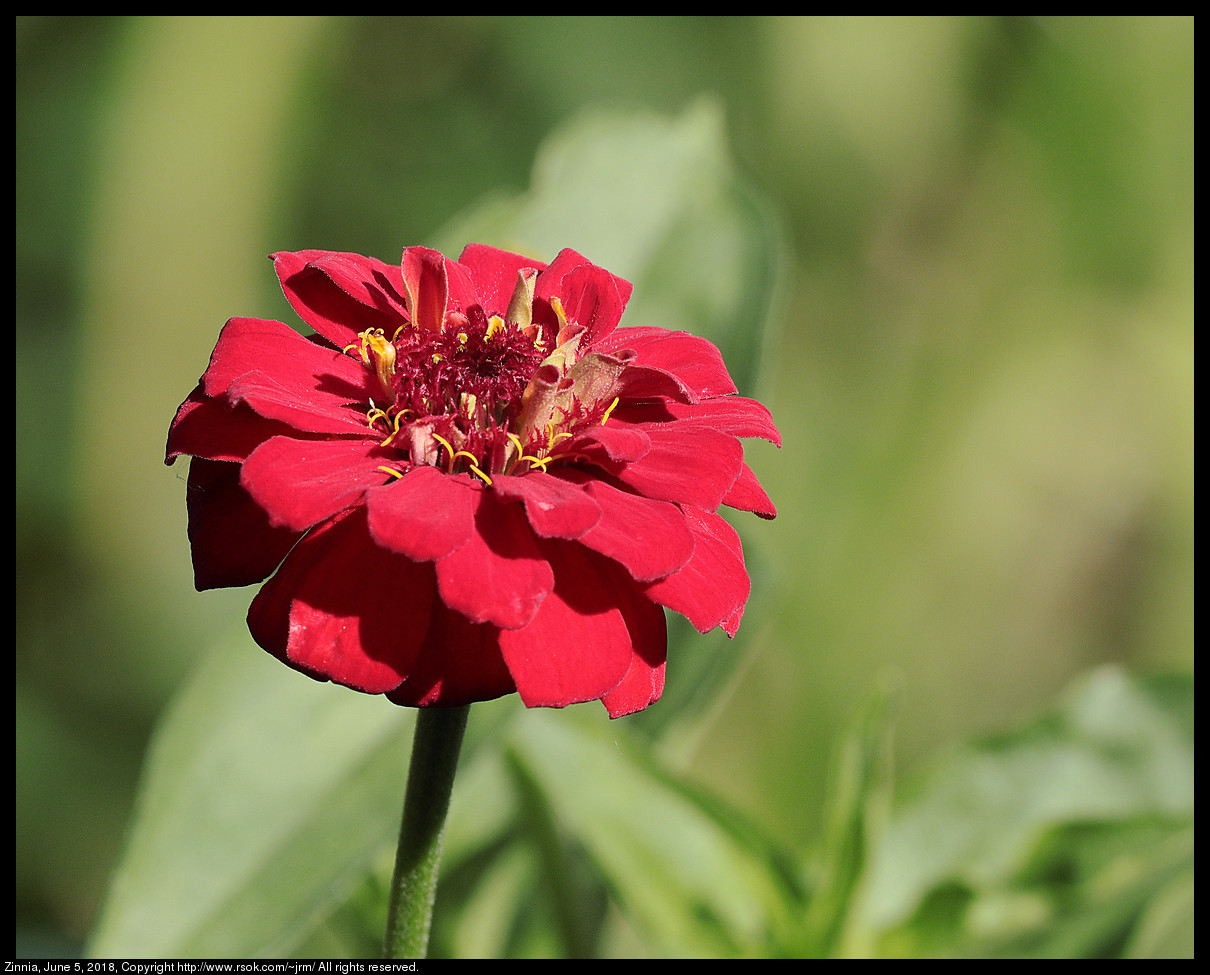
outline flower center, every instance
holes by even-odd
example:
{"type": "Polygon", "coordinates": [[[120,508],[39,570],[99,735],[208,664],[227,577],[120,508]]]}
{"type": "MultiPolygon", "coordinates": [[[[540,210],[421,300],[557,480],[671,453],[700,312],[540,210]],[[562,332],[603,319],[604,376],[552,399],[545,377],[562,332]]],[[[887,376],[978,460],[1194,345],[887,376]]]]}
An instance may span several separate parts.
{"type": "Polygon", "coordinates": [[[575,460],[576,454],[554,454],[555,447],[584,425],[605,423],[616,404],[615,385],[625,362],[593,353],[578,355],[583,328],[567,319],[558,296],[547,302],[558,325],[542,327],[533,320],[535,270],[523,268],[505,315],[487,314],[478,304],[465,311],[446,310],[437,329],[404,324],[388,339],[382,329],[366,330],[344,352],[356,354],[376,376],[382,405],[371,400],[366,411],[367,425],[383,434],[382,446],[394,446],[401,453],[401,467],[383,466],[385,472],[400,477],[409,465],[441,466],[448,473],[470,472],[490,484],[492,474],[520,474],[533,469],[545,471],[550,462],[575,460]]]}
{"type": "Polygon", "coordinates": [[[514,432],[525,389],[545,357],[545,351],[525,331],[473,306],[467,314],[449,313],[443,331],[422,331],[410,325],[403,326],[389,340],[380,329],[360,333],[358,345],[350,346],[376,375],[383,401],[372,400],[366,415],[368,425],[384,433],[383,445],[395,445],[414,463],[441,466],[451,473],[465,469],[486,477],[516,466],[523,457],[531,464],[538,456],[528,452],[514,432]]]}

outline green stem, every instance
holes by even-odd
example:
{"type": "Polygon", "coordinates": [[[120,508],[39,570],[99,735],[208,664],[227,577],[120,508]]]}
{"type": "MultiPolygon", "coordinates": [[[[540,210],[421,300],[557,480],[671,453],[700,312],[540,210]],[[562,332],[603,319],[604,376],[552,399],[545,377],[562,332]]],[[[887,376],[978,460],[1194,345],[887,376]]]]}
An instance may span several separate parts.
{"type": "Polygon", "coordinates": [[[423,708],[418,711],[389,905],[383,953],[385,958],[422,958],[426,955],[441,852],[441,840],[469,709],[468,705],[454,708],[423,708]]]}

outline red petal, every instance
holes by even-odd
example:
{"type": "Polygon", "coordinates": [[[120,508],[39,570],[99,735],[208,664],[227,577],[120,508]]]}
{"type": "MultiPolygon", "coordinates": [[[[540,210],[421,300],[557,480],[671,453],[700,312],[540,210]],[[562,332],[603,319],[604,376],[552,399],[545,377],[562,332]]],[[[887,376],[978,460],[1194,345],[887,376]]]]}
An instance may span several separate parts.
{"type": "Polygon", "coordinates": [[[542,271],[547,267],[544,262],[481,244],[470,244],[463,251],[457,262],[469,270],[483,309],[488,315],[495,314],[503,315],[507,309],[517,283],[518,272],[525,268],[532,268],[542,271]]]}
{"type": "Polygon", "coordinates": [[[244,491],[239,482],[240,470],[237,464],[195,458],[190,462],[187,500],[188,526],[196,588],[200,591],[214,588],[247,586],[262,581],[272,573],[299,537],[299,532],[271,526],[266,514],[244,491]]]}
{"type": "Polygon", "coordinates": [[[644,428],[652,444],[651,450],[638,460],[611,471],[617,478],[640,494],[659,499],[694,505],[709,510],[716,510],[737,478],[743,463],[743,447],[735,437],[698,424],[678,423],[673,425],[644,428]]]}
{"type": "Polygon", "coordinates": [[[622,401],[669,399],[686,403],[697,403],[698,395],[670,371],[643,364],[631,364],[622,372],[618,382],[618,391],[622,401]]]}
{"type": "Polygon", "coordinates": [[[337,287],[363,305],[383,312],[394,319],[404,319],[406,307],[403,295],[403,281],[400,268],[385,263],[377,259],[349,253],[313,251],[308,262],[309,266],[323,272],[337,287]]]}
{"type": "Polygon", "coordinates": [[[395,703],[404,706],[454,706],[493,699],[515,691],[516,687],[501,654],[498,629],[488,624],[474,624],[435,601],[428,636],[406,680],[387,696],[395,703]]]}
{"type": "Polygon", "coordinates": [[[400,309],[398,293],[403,284],[398,270],[378,260],[354,254],[310,250],[293,253],[281,252],[271,255],[285,296],[303,321],[339,349],[357,343],[357,334],[368,329],[381,328],[389,339],[407,319],[400,309]]]}
{"type": "Polygon", "coordinates": [[[551,568],[538,550],[533,533],[520,509],[495,497],[491,491],[479,491],[475,519],[475,531],[465,545],[435,563],[439,591],[445,604],[477,623],[488,622],[505,629],[522,627],[530,621],[555,584],[551,568]]]}
{"type": "Polygon", "coordinates": [[[619,328],[600,343],[597,351],[614,352],[629,348],[636,351],[638,362],[666,370],[680,378],[685,384],[702,398],[730,395],[737,391],[717,347],[706,339],[681,331],[672,331],[652,326],[619,328]]]}
{"type": "Polygon", "coordinates": [[[548,301],[553,296],[559,296],[569,320],[579,321],[588,331],[581,343],[582,349],[610,333],[616,325],[633,291],[631,283],[598,267],[573,250],[564,248],[539,276],[535,284],[535,297],[548,301]]]}
{"type": "Polygon", "coordinates": [[[733,634],[750,591],[750,582],[744,563],[739,536],[725,520],[717,514],[685,506],[686,521],[695,536],[695,547],[691,559],[679,571],[647,587],[646,594],[654,601],[685,616],[703,634],[719,624],[732,623],[732,627],[728,632],[733,634]]]}
{"type": "Polygon", "coordinates": [[[558,292],[569,322],[576,322],[584,327],[584,335],[581,341],[581,348],[590,348],[595,341],[608,335],[615,329],[623,313],[625,302],[618,290],[614,276],[604,269],[591,264],[583,264],[571,270],[561,281],[558,292]]]}
{"type": "Polygon", "coordinates": [[[761,518],[771,519],[776,517],[776,508],[760,484],[751,468],[745,462],[738,478],[724,498],[722,503],[732,508],[754,512],[761,518]]]}
{"type": "Polygon", "coordinates": [[[436,250],[423,247],[408,247],[402,253],[402,275],[409,313],[413,324],[423,331],[438,332],[442,330],[449,299],[449,288],[445,257],[436,250]]]}
{"type": "Polygon", "coordinates": [[[651,440],[643,430],[615,425],[602,426],[598,425],[585,429],[559,445],[559,454],[583,454],[591,461],[613,468],[628,463],[638,461],[651,450],[651,440]]]}
{"type": "Polygon", "coordinates": [[[559,707],[600,698],[618,686],[629,669],[633,644],[623,616],[608,585],[608,575],[599,571],[595,561],[575,543],[546,541],[542,549],[555,572],[555,588],[542,603],[535,616],[524,628],[501,631],[500,648],[523,702],[529,707],[559,707]]]}
{"type": "Polygon", "coordinates": [[[309,441],[279,436],[270,439],[255,449],[242,466],[241,481],[244,488],[269,515],[272,523],[299,530],[312,526],[356,502],[369,487],[380,485],[390,476],[378,468],[392,455],[378,450],[373,442],[354,440],[309,441]]]}
{"type": "Polygon", "coordinates": [[[602,701],[611,717],[615,718],[642,710],[660,698],[664,685],[667,639],[664,610],[633,589],[628,580],[619,578],[609,586],[617,599],[631,637],[633,651],[627,673],[617,687],[603,697],[602,701]]]}
{"type": "Polygon", "coordinates": [[[260,372],[250,372],[240,377],[229,386],[227,397],[233,406],[243,403],[262,417],[279,421],[298,431],[336,435],[367,434],[368,429],[363,408],[349,403],[355,395],[362,405],[370,398],[364,391],[338,387],[322,390],[326,377],[310,377],[309,388],[288,379],[283,383],[279,378],[260,372]]]}
{"type": "Polygon", "coordinates": [[[738,396],[721,396],[692,404],[669,402],[632,404],[621,402],[612,415],[615,419],[631,424],[660,423],[688,420],[706,425],[739,438],[755,437],[767,440],[781,447],[781,437],[767,408],[755,400],[738,396]]]}
{"type": "Polygon", "coordinates": [[[448,555],[468,542],[473,532],[477,492],[464,476],[449,476],[430,466],[412,468],[401,478],[367,491],[368,524],[371,535],[382,546],[405,555],[416,561],[431,561],[448,555]]]}
{"type": "Polygon", "coordinates": [[[504,499],[522,501],[529,522],[535,533],[543,537],[570,539],[578,538],[595,526],[601,517],[601,510],[596,501],[582,489],[564,480],[539,472],[533,472],[520,476],[494,475],[492,481],[493,490],[504,499]]]}
{"type": "Polygon", "coordinates": [[[370,540],[362,508],[323,524],[296,545],[274,577],[269,580],[254,599],[248,615],[249,629],[260,646],[306,673],[370,693],[382,693],[396,688],[410,671],[427,634],[433,597],[432,569],[382,549],[370,540]]]}
{"type": "Polygon", "coordinates": [[[635,580],[648,581],[665,577],[685,565],[693,553],[694,538],[679,507],[667,502],[653,500],[617,488],[601,480],[583,480],[584,475],[567,471],[566,477],[581,483],[599,505],[601,513],[600,521],[579,539],[581,544],[621,564],[635,580]]]}
{"type": "Polygon", "coordinates": [[[165,463],[170,464],[181,454],[221,461],[242,461],[261,443],[273,436],[294,432],[287,425],[258,416],[247,407],[233,407],[224,400],[207,397],[199,385],[179,409],[171,425],[167,442],[165,463]]]}
{"type": "Polygon", "coordinates": [[[225,395],[233,404],[244,402],[261,416],[282,421],[302,431],[329,433],[365,433],[364,406],[350,408],[349,403],[366,404],[369,395],[366,385],[369,374],[361,363],[330,348],[306,339],[281,322],[253,319],[231,319],[222,331],[201,384],[206,394],[213,397],[225,395]]]}
{"type": "MultiPolygon", "coordinates": [[[[570,248],[564,248],[551,263],[550,268],[554,279],[560,279],[576,267],[587,265],[596,266],[589,260],[570,248]]],[[[627,280],[611,273],[610,278],[624,306],[629,300],[633,291],[633,285],[627,280]]]]}

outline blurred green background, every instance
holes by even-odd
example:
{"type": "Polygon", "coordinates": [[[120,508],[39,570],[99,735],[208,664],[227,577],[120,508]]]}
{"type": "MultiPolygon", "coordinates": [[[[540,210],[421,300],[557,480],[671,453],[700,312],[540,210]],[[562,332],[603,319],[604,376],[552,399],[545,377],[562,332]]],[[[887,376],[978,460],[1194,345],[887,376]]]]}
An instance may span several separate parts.
{"type": "Polygon", "coordinates": [[[18,950],[78,951],[120,850],[147,738],[164,704],[207,646],[241,630],[250,592],[194,593],[185,530],[183,470],[161,464],[168,421],[203,369],[220,325],[233,314],[292,320],[265,256],[276,249],[352,250],[392,261],[406,244],[424,243],[485,194],[524,191],[542,138],[586,106],[643,106],[676,116],[705,94],[722,106],[736,164],[776,213],[792,255],[776,297],[773,343],[755,389],[779,422],[785,446],[752,445],[748,458],[781,511],[777,522],[741,526],[768,598],[745,621],[736,642],[702,637],[693,653],[739,655],[740,671],[681,756],[687,772],[794,847],[817,834],[833,741],[884,674],[898,686],[897,763],[906,773],[957,739],[1021,722],[1095,664],[1117,661],[1138,672],[1193,668],[1193,20],[1189,19],[695,19],[628,18],[154,19],[29,17],[16,20],[17,461],[16,882],[18,950]]]}

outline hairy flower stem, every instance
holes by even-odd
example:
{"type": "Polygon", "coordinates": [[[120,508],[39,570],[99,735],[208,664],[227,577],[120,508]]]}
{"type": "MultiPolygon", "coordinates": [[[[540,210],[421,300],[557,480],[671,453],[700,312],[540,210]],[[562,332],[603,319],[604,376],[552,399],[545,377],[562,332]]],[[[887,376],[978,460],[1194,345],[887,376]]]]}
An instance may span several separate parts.
{"type": "Polygon", "coordinates": [[[433,707],[418,709],[400,833],[390,895],[383,953],[385,958],[416,959],[426,956],[441,853],[441,840],[470,705],[450,708],[433,707]]]}

